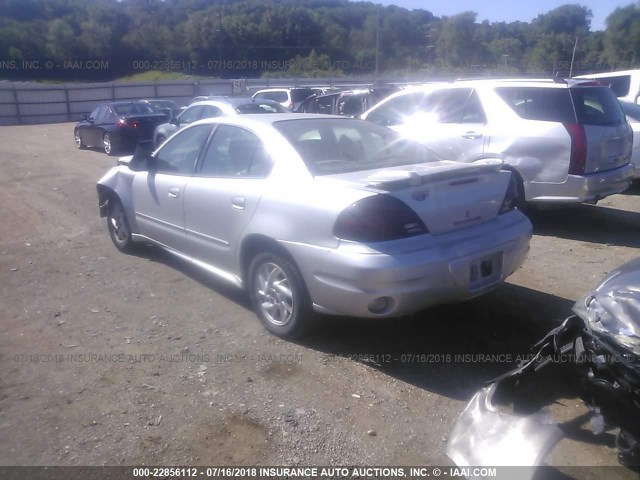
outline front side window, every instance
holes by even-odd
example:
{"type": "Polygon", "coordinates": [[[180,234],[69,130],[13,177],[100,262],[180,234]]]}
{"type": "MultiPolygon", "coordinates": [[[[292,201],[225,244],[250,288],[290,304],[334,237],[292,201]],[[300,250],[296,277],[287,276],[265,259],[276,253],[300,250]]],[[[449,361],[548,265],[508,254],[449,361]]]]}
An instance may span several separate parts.
{"type": "Polygon", "coordinates": [[[245,129],[235,126],[221,125],[216,130],[205,155],[198,173],[202,176],[211,177],[265,177],[271,169],[271,163],[263,144],[255,134],[245,129]]]}
{"type": "Polygon", "coordinates": [[[390,99],[373,111],[367,116],[367,120],[379,125],[388,126],[401,125],[412,115],[418,110],[424,100],[426,93],[422,92],[411,92],[390,99]]]}
{"type": "Polygon", "coordinates": [[[473,89],[463,88],[449,89],[437,90],[433,92],[425,98],[420,109],[423,112],[433,117],[433,121],[440,123],[463,123],[463,118],[467,104],[473,89]]]}
{"type": "Polygon", "coordinates": [[[156,155],[156,168],[157,172],[177,175],[190,175],[192,174],[199,155],[212,129],[212,125],[198,125],[180,132],[170,140],[164,144],[156,155]]]}
{"type": "Polygon", "coordinates": [[[375,169],[432,162],[440,160],[431,150],[415,142],[403,138],[388,128],[379,126],[372,123],[353,119],[305,119],[280,121],[273,124],[297,151],[312,175],[324,175],[371,170],[375,169]]]}

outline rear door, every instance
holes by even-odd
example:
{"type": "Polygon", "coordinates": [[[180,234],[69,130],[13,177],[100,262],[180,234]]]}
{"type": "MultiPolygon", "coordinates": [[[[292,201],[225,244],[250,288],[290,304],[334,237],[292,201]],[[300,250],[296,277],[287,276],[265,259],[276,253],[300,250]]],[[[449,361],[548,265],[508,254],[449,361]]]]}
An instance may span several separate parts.
{"type": "Polygon", "coordinates": [[[584,86],[571,88],[570,90],[578,122],[583,126],[586,139],[586,160],[585,173],[594,173],[614,169],[629,163],[632,149],[633,136],[623,111],[613,92],[607,87],[584,86]]]}
{"type": "Polygon", "coordinates": [[[425,98],[423,111],[431,123],[425,126],[428,140],[426,144],[444,159],[467,162],[484,153],[486,117],[477,93],[471,88],[457,88],[436,90],[425,98]]]}
{"type": "Polygon", "coordinates": [[[184,206],[186,229],[190,252],[194,258],[227,272],[232,271],[239,238],[241,234],[254,214],[262,194],[264,179],[270,171],[271,162],[261,141],[254,133],[240,127],[228,125],[222,125],[217,128],[197,170],[196,175],[189,179],[186,189],[184,206]]]}

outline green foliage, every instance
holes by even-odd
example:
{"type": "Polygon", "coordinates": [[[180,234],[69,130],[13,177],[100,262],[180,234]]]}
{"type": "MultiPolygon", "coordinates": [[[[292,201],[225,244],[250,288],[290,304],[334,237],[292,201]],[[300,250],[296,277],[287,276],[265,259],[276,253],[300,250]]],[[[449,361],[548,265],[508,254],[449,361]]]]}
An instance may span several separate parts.
{"type": "Polygon", "coordinates": [[[357,75],[374,73],[377,59],[379,72],[405,73],[409,75],[462,74],[470,72],[551,75],[557,72],[567,75],[577,38],[574,73],[619,68],[637,68],[640,62],[640,4],[615,9],[608,18],[606,32],[591,32],[592,12],[580,4],[567,4],[540,15],[531,22],[477,22],[474,11],[439,19],[427,10],[412,10],[360,1],[331,0],[0,0],[0,62],[53,61],[56,66],[65,62],[108,61],[107,70],[66,70],[58,68],[47,70],[2,69],[2,73],[9,78],[73,79],[82,78],[106,80],[139,73],[142,65],[144,70],[165,68],[167,72],[227,77],[357,75]]]}

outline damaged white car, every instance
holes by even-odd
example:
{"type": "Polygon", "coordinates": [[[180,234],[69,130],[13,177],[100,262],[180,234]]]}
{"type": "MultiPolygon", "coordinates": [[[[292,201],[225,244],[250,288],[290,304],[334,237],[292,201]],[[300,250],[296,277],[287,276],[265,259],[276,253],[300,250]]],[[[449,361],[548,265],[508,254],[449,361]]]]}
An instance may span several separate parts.
{"type": "MultiPolygon", "coordinates": [[[[549,384],[555,377],[562,388],[562,398],[580,397],[591,411],[587,419],[596,438],[606,432],[617,432],[615,442],[620,463],[636,470],[640,469],[640,259],[636,259],[611,272],[598,286],[575,303],[572,315],[534,346],[532,358],[529,362],[501,376],[477,392],[460,416],[448,440],[447,455],[459,466],[520,466],[518,478],[526,480],[534,476],[538,467],[557,442],[572,432],[571,421],[563,424],[554,420],[547,406],[558,399],[549,384]]],[[[491,478],[479,474],[476,478],[491,478]]],[[[578,436],[584,431],[579,428],[578,436]]]]}

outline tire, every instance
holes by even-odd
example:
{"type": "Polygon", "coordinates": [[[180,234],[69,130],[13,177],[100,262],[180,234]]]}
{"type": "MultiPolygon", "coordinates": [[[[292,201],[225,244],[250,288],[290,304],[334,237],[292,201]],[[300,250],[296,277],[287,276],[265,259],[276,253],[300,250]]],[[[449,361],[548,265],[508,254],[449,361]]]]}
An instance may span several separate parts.
{"type": "Polygon", "coordinates": [[[78,149],[83,150],[87,148],[86,144],[84,144],[81,138],[80,133],[78,129],[77,128],[74,132],[74,138],[78,149]]]}
{"type": "Polygon", "coordinates": [[[117,150],[116,145],[112,137],[109,133],[104,133],[103,138],[103,148],[104,150],[107,155],[111,156],[115,155],[117,150]]]}
{"type": "Polygon", "coordinates": [[[255,256],[250,263],[248,278],[249,293],[254,310],[266,329],[273,334],[285,338],[296,338],[307,332],[312,325],[315,317],[306,287],[299,271],[292,261],[276,253],[266,252],[255,256]]]}
{"type": "Polygon", "coordinates": [[[120,200],[117,197],[113,196],[109,199],[107,215],[107,224],[110,237],[116,248],[120,251],[125,253],[129,253],[134,249],[134,244],[132,240],[131,231],[124,208],[120,200]]]}

